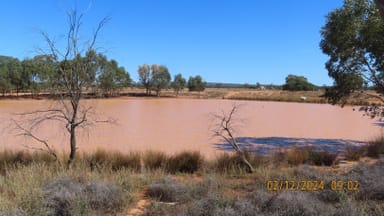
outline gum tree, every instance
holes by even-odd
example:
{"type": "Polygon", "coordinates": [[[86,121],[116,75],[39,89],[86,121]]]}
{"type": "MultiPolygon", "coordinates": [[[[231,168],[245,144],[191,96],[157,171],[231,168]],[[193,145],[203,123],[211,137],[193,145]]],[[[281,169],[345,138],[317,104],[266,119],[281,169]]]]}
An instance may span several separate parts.
{"type": "Polygon", "coordinates": [[[167,67],[162,65],[157,65],[155,64],[151,66],[152,70],[151,76],[152,78],[152,89],[156,91],[156,94],[159,98],[161,90],[166,89],[168,88],[171,78],[170,74],[167,67]]]}
{"type": "MultiPolygon", "coordinates": [[[[375,98],[384,103],[384,19],[381,17],[377,6],[382,7],[382,2],[377,0],[381,5],[376,5],[375,1],[371,0],[345,0],[343,6],[329,13],[326,18],[326,23],[321,30],[322,39],[320,45],[323,52],[329,56],[326,66],[329,76],[334,79],[334,86],[326,90],[326,97],[333,103],[345,103],[347,98],[354,92],[363,93],[375,98]],[[364,83],[373,87],[377,94],[370,94],[366,92],[360,92],[364,83]]],[[[373,117],[384,114],[382,106],[369,106],[362,109],[373,117]]]]}
{"type": "Polygon", "coordinates": [[[171,86],[174,90],[176,94],[176,98],[178,96],[179,92],[185,88],[186,82],[186,81],[181,74],[176,74],[174,77],[174,79],[172,83],[171,82],[171,86]]]}

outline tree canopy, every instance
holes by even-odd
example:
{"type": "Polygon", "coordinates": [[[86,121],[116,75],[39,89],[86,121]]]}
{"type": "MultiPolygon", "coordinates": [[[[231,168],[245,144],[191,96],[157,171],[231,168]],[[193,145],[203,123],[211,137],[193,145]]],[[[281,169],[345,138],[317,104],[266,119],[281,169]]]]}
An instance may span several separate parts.
{"type": "Polygon", "coordinates": [[[373,87],[380,94],[377,98],[384,102],[383,96],[384,92],[384,21],[381,17],[374,0],[345,0],[343,6],[329,13],[326,18],[326,23],[321,30],[322,39],[320,45],[323,52],[329,56],[326,66],[328,71],[328,75],[334,79],[334,86],[327,90],[326,96],[330,99],[332,103],[345,102],[346,98],[352,93],[361,89],[364,83],[373,87]]]}
{"type": "Polygon", "coordinates": [[[194,77],[189,77],[187,85],[190,92],[191,91],[196,91],[200,92],[205,90],[206,84],[206,83],[199,74],[194,77]]]}
{"type": "Polygon", "coordinates": [[[167,89],[171,80],[171,76],[169,72],[167,67],[162,65],[158,65],[154,64],[151,68],[152,68],[152,89],[156,91],[156,95],[159,96],[162,89],[167,89]]]}
{"type": "Polygon", "coordinates": [[[292,75],[288,75],[285,80],[286,80],[285,84],[283,86],[283,90],[294,91],[310,91],[315,90],[315,86],[312,83],[308,82],[307,78],[303,76],[292,75]]]}
{"type": "Polygon", "coordinates": [[[183,78],[182,74],[176,74],[174,77],[174,79],[171,85],[175,92],[176,92],[176,96],[178,96],[179,92],[184,89],[186,84],[186,80],[183,78]]]}
{"type": "Polygon", "coordinates": [[[99,73],[97,77],[97,86],[101,89],[102,89],[104,94],[107,95],[112,95],[120,90],[125,87],[129,87],[131,85],[132,81],[129,74],[125,69],[124,67],[119,67],[117,61],[113,60],[108,61],[106,57],[101,55],[99,57],[99,62],[98,69],[99,73]]]}

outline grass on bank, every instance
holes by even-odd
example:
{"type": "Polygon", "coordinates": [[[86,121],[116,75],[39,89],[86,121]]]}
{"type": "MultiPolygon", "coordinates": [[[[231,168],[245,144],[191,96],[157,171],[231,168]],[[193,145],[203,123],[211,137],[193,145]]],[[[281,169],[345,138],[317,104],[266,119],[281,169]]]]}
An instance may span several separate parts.
{"type": "MultiPolygon", "coordinates": [[[[0,215],[124,215],[127,209],[132,208],[139,199],[149,199],[151,204],[144,209],[143,215],[345,215],[384,215],[384,183],[378,180],[384,178],[384,159],[379,159],[375,165],[360,164],[347,173],[337,173],[314,168],[316,164],[324,166],[335,162],[332,154],[321,152],[314,153],[307,149],[295,149],[268,156],[247,153],[247,158],[255,168],[255,172],[248,175],[239,155],[225,153],[218,156],[215,160],[206,161],[199,152],[184,152],[170,156],[160,152],[150,152],[125,154],[100,150],[90,153],[79,154],[72,169],[64,169],[49,155],[39,152],[17,151],[0,151],[0,215]],[[313,180],[324,181],[326,186],[324,190],[314,191],[269,191],[266,185],[267,180],[313,180]],[[333,179],[346,181],[355,180],[361,183],[358,191],[331,189],[333,179]],[[144,193],[145,197],[138,195],[144,193]]],[[[376,148],[381,149],[384,142],[374,142],[376,148]]],[[[367,149],[364,154],[369,154],[367,149]]]]}

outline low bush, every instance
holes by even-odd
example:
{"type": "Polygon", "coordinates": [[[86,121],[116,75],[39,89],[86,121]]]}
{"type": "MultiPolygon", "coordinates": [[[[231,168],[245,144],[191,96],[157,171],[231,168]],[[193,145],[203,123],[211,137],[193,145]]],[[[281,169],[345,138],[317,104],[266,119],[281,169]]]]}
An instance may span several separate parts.
{"type": "Polygon", "coordinates": [[[186,186],[168,177],[169,178],[165,178],[158,182],[153,183],[149,185],[146,192],[146,196],[156,199],[159,201],[166,202],[177,202],[184,201],[188,199],[188,191],[186,186]]]}
{"type": "Polygon", "coordinates": [[[42,207],[45,211],[44,215],[84,215],[93,214],[100,215],[110,213],[115,213],[121,210],[124,204],[124,201],[122,197],[122,193],[114,184],[95,182],[89,182],[87,183],[79,182],[69,177],[61,177],[47,184],[43,189],[43,196],[42,207]]]}
{"type": "Polygon", "coordinates": [[[166,166],[168,158],[166,154],[162,152],[150,151],[148,151],[144,153],[143,158],[144,165],[146,169],[151,170],[160,169],[164,169],[166,166]]]}
{"type": "Polygon", "coordinates": [[[372,165],[362,165],[358,166],[347,176],[349,180],[355,180],[359,182],[359,189],[357,193],[355,193],[357,199],[362,200],[375,200],[384,201],[384,182],[381,180],[384,179],[384,160],[380,159],[376,164],[372,165]]]}
{"type": "Polygon", "coordinates": [[[109,183],[97,182],[90,182],[82,189],[85,194],[89,207],[92,209],[103,212],[115,212],[121,210],[123,206],[123,201],[122,192],[114,185],[109,183]]]}
{"type": "Polygon", "coordinates": [[[296,148],[294,148],[286,151],[284,155],[286,160],[289,164],[294,165],[304,164],[308,160],[309,156],[309,150],[296,148]]]}
{"type": "Polygon", "coordinates": [[[263,212],[268,212],[277,215],[325,215],[323,216],[333,215],[335,211],[334,207],[331,205],[327,205],[320,201],[314,196],[308,193],[301,191],[286,191],[281,193],[275,198],[264,204],[263,212]]]}
{"type": "Polygon", "coordinates": [[[309,162],[315,165],[320,166],[330,166],[336,163],[337,154],[332,154],[327,151],[319,151],[311,150],[313,151],[309,151],[309,155],[308,158],[309,162]]]}
{"type": "Polygon", "coordinates": [[[42,206],[46,211],[46,215],[73,215],[77,213],[82,211],[81,206],[81,196],[82,188],[80,184],[69,177],[61,177],[49,183],[43,189],[44,194],[44,198],[42,202],[42,206]]]}
{"type": "Polygon", "coordinates": [[[195,151],[196,152],[190,152],[186,151],[169,157],[169,158],[167,162],[166,170],[171,173],[179,173],[177,172],[184,173],[193,173],[197,171],[201,168],[204,161],[203,157],[199,152],[195,151]]]}
{"type": "Polygon", "coordinates": [[[182,211],[177,215],[184,216],[200,216],[204,215],[211,216],[209,215],[215,216],[219,216],[220,209],[219,207],[222,202],[216,195],[212,194],[207,194],[209,195],[199,200],[193,200],[186,208],[182,209],[182,211]]]}
{"type": "Polygon", "coordinates": [[[377,158],[381,155],[379,154],[384,154],[384,136],[380,136],[368,142],[368,144],[366,148],[368,158],[369,157],[377,158]]]}

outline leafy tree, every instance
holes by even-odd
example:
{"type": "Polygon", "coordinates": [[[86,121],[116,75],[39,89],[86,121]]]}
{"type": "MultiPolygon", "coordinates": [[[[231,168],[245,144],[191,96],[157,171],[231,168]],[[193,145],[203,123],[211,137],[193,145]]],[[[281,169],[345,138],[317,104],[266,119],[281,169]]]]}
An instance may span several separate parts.
{"type": "Polygon", "coordinates": [[[159,96],[162,89],[167,89],[171,80],[171,77],[167,67],[162,65],[159,66],[155,64],[151,66],[152,72],[152,89],[156,91],[156,95],[159,96]]]}
{"type": "Polygon", "coordinates": [[[5,96],[5,93],[10,91],[11,89],[11,85],[8,72],[8,68],[4,66],[0,66],[0,90],[2,94],[2,96],[5,96]]]}
{"type": "Polygon", "coordinates": [[[17,58],[16,60],[11,62],[9,66],[10,77],[14,90],[16,90],[16,94],[17,96],[20,91],[24,91],[28,89],[31,83],[29,78],[30,76],[29,71],[25,70],[24,69],[22,63],[17,58]]]}
{"type": "Polygon", "coordinates": [[[292,75],[288,75],[285,80],[286,80],[285,84],[283,86],[283,90],[294,91],[307,91],[314,90],[315,88],[315,86],[313,84],[309,83],[306,77],[302,76],[292,75]]]}
{"type": "Polygon", "coordinates": [[[181,74],[176,74],[174,77],[174,79],[171,85],[175,92],[176,92],[176,96],[178,96],[179,92],[184,89],[186,85],[186,81],[182,76],[181,74]]]}
{"type": "Polygon", "coordinates": [[[200,75],[198,75],[194,77],[189,77],[187,85],[190,92],[191,91],[198,91],[200,94],[200,92],[205,90],[206,85],[206,81],[205,83],[200,75]]]}
{"type": "Polygon", "coordinates": [[[43,89],[44,89],[48,90],[51,85],[49,82],[53,76],[54,74],[55,66],[53,61],[53,57],[49,55],[38,55],[31,59],[25,59],[21,62],[25,76],[27,80],[28,85],[28,89],[32,92],[32,95],[37,94],[43,89]]]}
{"type": "MultiPolygon", "coordinates": [[[[328,75],[334,79],[334,86],[328,89],[326,95],[332,103],[345,102],[347,97],[352,93],[361,89],[363,81],[373,86],[379,95],[373,96],[384,102],[383,96],[384,92],[384,22],[379,13],[373,0],[345,0],[343,6],[331,12],[327,16],[326,24],[321,29],[322,38],[320,45],[323,52],[329,56],[329,60],[325,63],[328,71],[328,75]]],[[[373,116],[380,113],[374,108],[373,116]]]]}
{"type": "Polygon", "coordinates": [[[28,90],[28,89],[30,85],[29,75],[29,71],[28,70],[24,70],[24,67],[23,62],[21,62],[16,58],[5,56],[0,56],[0,65],[2,72],[2,78],[3,93],[6,93],[3,91],[9,91],[16,90],[17,95],[22,90],[28,90]]]}
{"type": "Polygon", "coordinates": [[[126,71],[124,67],[119,67],[117,62],[115,60],[107,61],[105,56],[101,56],[100,59],[100,74],[98,78],[98,85],[104,92],[106,94],[112,95],[117,91],[121,90],[122,88],[130,86],[131,82],[132,82],[130,77],[128,73],[126,71]]]}
{"type": "Polygon", "coordinates": [[[140,83],[144,86],[146,90],[146,94],[149,95],[152,93],[150,92],[152,85],[151,74],[151,70],[149,65],[145,64],[141,65],[143,66],[139,66],[138,71],[139,79],[140,83]]]}

